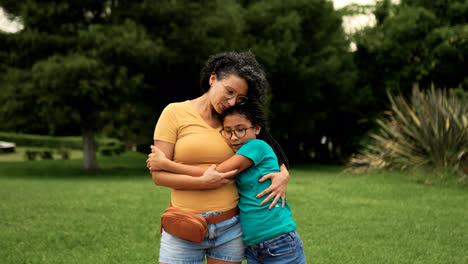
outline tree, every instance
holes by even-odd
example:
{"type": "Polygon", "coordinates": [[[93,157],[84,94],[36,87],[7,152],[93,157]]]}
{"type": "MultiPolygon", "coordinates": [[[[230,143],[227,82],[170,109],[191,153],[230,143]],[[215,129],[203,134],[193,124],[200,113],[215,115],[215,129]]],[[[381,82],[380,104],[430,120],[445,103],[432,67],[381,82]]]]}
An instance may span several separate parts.
{"type": "Polygon", "coordinates": [[[359,97],[354,95],[362,91],[353,91],[356,76],[348,41],[343,30],[341,14],[333,9],[333,3],[326,1],[258,1],[248,7],[245,17],[250,47],[264,65],[269,75],[272,96],[270,105],[272,130],[293,161],[302,162],[311,160],[330,161],[330,159],[338,159],[346,154],[338,152],[353,149],[350,139],[361,129],[357,123],[360,116],[359,104],[365,97],[364,93],[359,97]],[[329,151],[321,141],[325,137],[334,144],[333,151],[329,151]],[[341,132],[347,130],[348,134],[341,132]]]}
{"type": "Polygon", "coordinates": [[[125,1],[84,1],[25,1],[11,6],[5,5],[9,11],[20,17],[25,28],[17,34],[2,34],[1,39],[5,41],[6,52],[0,55],[7,60],[5,73],[2,78],[7,81],[3,85],[9,92],[2,96],[9,102],[1,109],[3,113],[13,114],[33,109],[35,114],[29,117],[27,121],[35,119],[46,122],[50,134],[54,134],[54,130],[67,125],[75,127],[75,132],[83,134],[83,170],[99,169],[95,154],[94,134],[106,124],[100,119],[103,113],[119,108],[130,95],[137,93],[145,87],[143,76],[136,65],[143,61],[142,65],[154,65],[164,48],[161,42],[148,36],[144,28],[129,20],[119,17],[118,7],[125,5],[125,1]],[[25,97],[29,97],[35,104],[25,105],[25,97]]]}
{"type": "Polygon", "coordinates": [[[381,1],[377,6],[375,13],[378,18],[378,24],[374,27],[368,28],[358,33],[355,37],[358,49],[355,54],[355,60],[360,70],[359,86],[368,86],[372,93],[375,111],[384,109],[376,105],[385,100],[385,90],[390,89],[393,93],[399,90],[404,94],[409,94],[414,83],[418,83],[422,89],[427,89],[433,84],[442,88],[452,88],[460,86],[467,90],[468,65],[466,59],[468,55],[468,2],[460,0],[446,1],[405,0],[398,5],[392,5],[387,1],[381,1]]]}
{"type": "MultiPolygon", "coordinates": [[[[272,131],[286,149],[292,161],[308,161],[313,158],[328,161],[342,157],[351,152],[365,127],[357,122],[366,112],[368,105],[364,102],[372,94],[367,86],[355,86],[357,75],[352,54],[349,50],[349,39],[343,31],[341,13],[334,10],[331,2],[325,0],[263,1],[208,0],[196,1],[125,0],[119,1],[19,1],[9,5],[0,0],[0,4],[12,14],[21,17],[26,28],[17,34],[0,34],[0,40],[5,41],[7,49],[0,54],[7,62],[0,86],[7,88],[8,107],[0,107],[0,119],[5,120],[9,130],[33,130],[51,134],[82,133],[75,129],[81,126],[84,114],[76,109],[87,101],[100,103],[85,110],[93,110],[100,120],[93,130],[133,141],[147,151],[158,115],[165,105],[171,102],[187,100],[199,96],[199,72],[209,55],[231,50],[242,51],[251,50],[265,67],[271,86],[270,120],[272,131]],[[60,91],[61,98],[76,98],[69,112],[72,119],[64,118],[57,113],[44,110],[46,104],[34,105],[34,112],[26,108],[30,101],[37,102],[32,95],[37,84],[40,88],[36,93],[72,85],[90,93],[78,98],[70,91],[60,91]],[[99,91],[111,89],[116,98],[106,98],[103,93],[87,88],[85,84],[98,86],[99,91]],[[43,120],[51,120],[47,125],[31,126],[42,112],[43,120]],[[73,68],[72,80],[59,77],[66,72],[65,66],[73,68]],[[17,120],[9,118],[16,113],[26,115],[17,120]],[[41,77],[47,74],[57,79],[44,81],[41,77]],[[333,143],[332,152],[325,146],[333,143]],[[328,138],[326,144],[320,143],[324,137],[328,138]]],[[[67,106],[58,102],[71,101],[56,99],[56,105],[64,114],[67,106]]]]}

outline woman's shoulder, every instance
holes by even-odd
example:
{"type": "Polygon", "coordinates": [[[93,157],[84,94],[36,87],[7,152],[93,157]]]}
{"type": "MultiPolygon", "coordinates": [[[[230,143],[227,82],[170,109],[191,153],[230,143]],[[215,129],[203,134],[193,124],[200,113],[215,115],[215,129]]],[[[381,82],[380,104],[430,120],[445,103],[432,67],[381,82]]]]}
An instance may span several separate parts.
{"type": "Polygon", "coordinates": [[[186,107],[190,106],[190,102],[189,100],[185,100],[187,101],[175,102],[170,103],[164,108],[186,108],[186,107]]]}
{"type": "Polygon", "coordinates": [[[184,111],[190,110],[190,101],[186,100],[188,101],[176,102],[174,102],[167,105],[163,110],[165,112],[172,112],[179,113],[184,110],[186,110],[184,111]]]}

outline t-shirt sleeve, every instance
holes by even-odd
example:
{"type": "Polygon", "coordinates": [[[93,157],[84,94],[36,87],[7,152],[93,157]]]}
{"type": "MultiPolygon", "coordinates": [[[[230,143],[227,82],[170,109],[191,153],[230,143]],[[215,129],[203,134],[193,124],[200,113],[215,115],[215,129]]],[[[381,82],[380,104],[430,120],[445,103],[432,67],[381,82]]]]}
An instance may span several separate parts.
{"type": "Polygon", "coordinates": [[[177,125],[176,110],[173,104],[169,104],[162,112],[156,125],[153,138],[154,140],[158,140],[175,144],[177,137],[177,130],[178,126],[177,125]]]}
{"type": "Polygon", "coordinates": [[[267,143],[261,140],[256,139],[246,142],[236,153],[236,154],[244,156],[252,160],[255,165],[258,165],[265,157],[265,152],[267,144],[267,143]]]}

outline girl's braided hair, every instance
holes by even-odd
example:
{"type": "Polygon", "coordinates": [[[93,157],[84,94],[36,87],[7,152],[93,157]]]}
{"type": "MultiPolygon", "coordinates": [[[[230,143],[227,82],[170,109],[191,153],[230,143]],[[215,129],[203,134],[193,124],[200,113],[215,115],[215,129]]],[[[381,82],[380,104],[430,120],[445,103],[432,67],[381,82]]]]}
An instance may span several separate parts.
{"type": "Polygon", "coordinates": [[[244,52],[240,53],[236,52],[225,52],[211,56],[207,61],[200,74],[200,88],[203,93],[207,92],[210,88],[209,81],[211,74],[216,73],[218,80],[222,80],[232,74],[244,79],[248,85],[248,91],[247,98],[258,101],[263,105],[268,84],[265,73],[253,54],[250,52],[244,52]]]}

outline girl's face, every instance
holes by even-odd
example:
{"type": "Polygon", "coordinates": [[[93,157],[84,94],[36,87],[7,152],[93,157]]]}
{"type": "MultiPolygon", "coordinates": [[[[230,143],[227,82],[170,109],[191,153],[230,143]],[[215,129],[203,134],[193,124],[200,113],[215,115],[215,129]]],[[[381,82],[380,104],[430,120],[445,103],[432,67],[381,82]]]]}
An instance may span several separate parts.
{"type": "Polygon", "coordinates": [[[234,106],[238,100],[242,100],[243,97],[245,97],[248,91],[248,86],[247,82],[243,79],[237,76],[232,74],[223,79],[218,80],[218,76],[216,74],[212,74],[209,80],[211,87],[209,91],[209,95],[211,103],[215,111],[219,114],[223,112],[228,108],[234,106]]]}
{"type": "Polygon", "coordinates": [[[250,140],[255,139],[260,132],[261,128],[259,125],[253,125],[245,116],[237,113],[226,116],[223,123],[223,135],[228,143],[236,153],[244,143],[250,140]]]}

